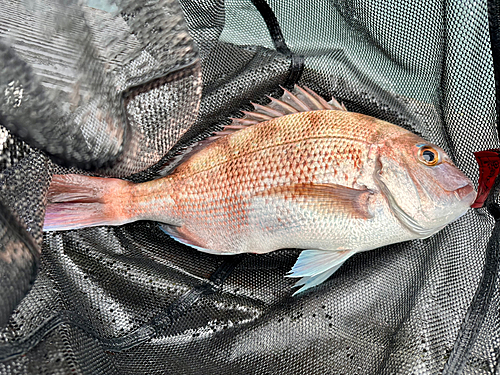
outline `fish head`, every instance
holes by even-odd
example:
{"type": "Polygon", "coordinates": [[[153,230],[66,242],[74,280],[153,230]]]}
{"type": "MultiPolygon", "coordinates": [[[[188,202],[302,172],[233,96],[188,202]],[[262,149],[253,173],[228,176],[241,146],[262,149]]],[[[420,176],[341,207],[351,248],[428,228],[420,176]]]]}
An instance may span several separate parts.
{"type": "Polygon", "coordinates": [[[427,238],[464,214],[476,198],[476,192],[470,179],[455,166],[449,156],[440,148],[409,132],[387,139],[379,144],[375,173],[375,180],[394,214],[404,226],[417,238],[427,238]]]}

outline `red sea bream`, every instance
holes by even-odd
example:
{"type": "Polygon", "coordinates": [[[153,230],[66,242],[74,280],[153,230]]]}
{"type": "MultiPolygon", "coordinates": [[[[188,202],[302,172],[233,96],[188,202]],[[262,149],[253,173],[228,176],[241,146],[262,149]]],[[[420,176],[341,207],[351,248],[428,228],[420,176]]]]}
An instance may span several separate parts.
{"type": "Polygon", "coordinates": [[[475,199],[476,193],[471,182],[454,164],[441,148],[398,126],[361,114],[349,112],[335,100],[328,102],[311,90],[296,87],[294,94],[286,91],[280,100],[273,98],[268,106],[255,105],[255,112],[248,112],[243,119],[234,119],[233,124],[191,153],[167,176],[147,182],[136,184],[118,179],[68,175],[54,175],[49,192],[44,231],[67,230],[99,225],[119,225],[138,220],[153,220],[163,223],[163,229],[174,238],[201,251],[217,254],[264,253],[284,248],[305,248],[290,273],[289,277],[299,277],[300,292],[323,282],[353,254],[394,243],[431,236],[466,212],[475,199]]]}

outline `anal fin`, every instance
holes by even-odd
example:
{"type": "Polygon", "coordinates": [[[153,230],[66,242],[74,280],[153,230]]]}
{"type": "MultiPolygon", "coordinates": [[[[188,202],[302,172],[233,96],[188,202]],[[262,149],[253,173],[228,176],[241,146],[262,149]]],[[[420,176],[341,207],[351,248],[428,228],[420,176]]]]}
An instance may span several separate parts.
{"type": "Polygon", "coordinates": [[[338,270],[347,259],[357,252],[353,250],[337,251],[313,250],[303,250],[287,277],[302,277],[295,285],[295,287],[303,286],[292,295],[295,295],[320,284],[328,279],[332,274],[338,270]]]}
{"type": "Polygon", "coordinates": [[[199,251],[210,254],[221,255],[236,255],[237,253],[222,252],[220,251],[209,249],[203,244],[201,240],[196,238],[196,236],[189,231],[183,226],[175,226],[164,224],[159,223],[159,226],[162,231],[168,235],[173,239],[181,243],[191,247],[199,251]]]}
{"type": "Polygon", "coordinates": [[[196,249],[203,252],[213,253],[213,251],[207,249],[188,231],[182,226],[175,226],[164,224],[159,224],[160,229],[165,233],[175,240],[183,244],[187,245],[196,249]]]}

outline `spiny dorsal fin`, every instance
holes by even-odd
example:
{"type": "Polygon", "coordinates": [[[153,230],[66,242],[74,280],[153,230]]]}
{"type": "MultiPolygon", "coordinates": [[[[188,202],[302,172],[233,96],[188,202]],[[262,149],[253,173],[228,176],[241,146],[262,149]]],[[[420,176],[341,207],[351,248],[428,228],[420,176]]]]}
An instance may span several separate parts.
{"type": "Polygon", "coordinates": [[[273,98],[268,96],[271,102],[265,106],[253,103],[254,111],[242,111],[245,116],[241,118],[232,118],[232,123],[220,131],[215,133],[213,137],[207,138],[213,140],[255,124],[294,113],[319,110],[336,110],[347,111],[344,105],[339,103],[336,99],[332,98],[331,102],[328,102],[312,90],[306,87],[302,87],[295,85],[293,93],[281,87],[285,91],[280,99],[273,98]]]}
{"type": "Polygon", "coordinates": [[[312,90],[306,87],[301,87],[295,84],[293,93],[280,86],[285,91],[280,100],[269,96],[267,97],[272,101],[266,105],[260,105],[252,102],[255,111],[242,111],[245,117],[239,118],[232,118],[232,123],[226,126],[220,131],[216,132],[211,136],[201,141],[190,146],[172,162],[167,163],[159,172],[162,175],[172,172],[176,167],[191,156],[218,139],[222,137],[256,124],[291,114],[301,112],[320,110],[334,110],[347,111],[346,107],[333,98],[328,102],[312,90]]]}

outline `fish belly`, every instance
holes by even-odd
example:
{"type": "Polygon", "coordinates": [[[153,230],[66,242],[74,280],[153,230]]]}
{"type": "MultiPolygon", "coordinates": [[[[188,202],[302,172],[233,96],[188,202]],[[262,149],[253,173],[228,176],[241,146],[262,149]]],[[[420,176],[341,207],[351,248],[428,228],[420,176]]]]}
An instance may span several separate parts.
{"type": "Polygon", "coordinates": [[[390,244],[409,240],[415,238],[413,234],[406,230],[392,213],[384,198],[379,196],[371,196],[369,210],[371,217],[365,218],[354,217],[350,213],[340,212],[334,208],[324,207],[318,209],[318,205],[306,201],[299,204],[291,204],[285,200],[263,201],[257,203],[262,207],[254,212],[260,212],[252,217],[251,226],[254,230],[247,240],[246,245],[250,248],[258,249],[254,252],[266,252],[282,248],[293,248],[340,251],[347,250],[364,251],[373,249],[390,244]]]}
{"type": "Polygon", "coordinates": [[[370,206],[371,218],[356,218],[349,214],[322,205],[307,197],[298,201],[292,201],[278,197],[267,197],[256,196],[246,199],[228,198],[226,204],[203,208],[185,220],[182,227],[188,241],[200,250],[204,250],[212,253],[231,254],[250,252],[255,253],[265,253],[284,248],[295,248],[325,250],[351,250],[362,251],[369,250],[393,243],[409,240],[416,238],[399,223],[381,197],[374,198],[370,206]]]}

